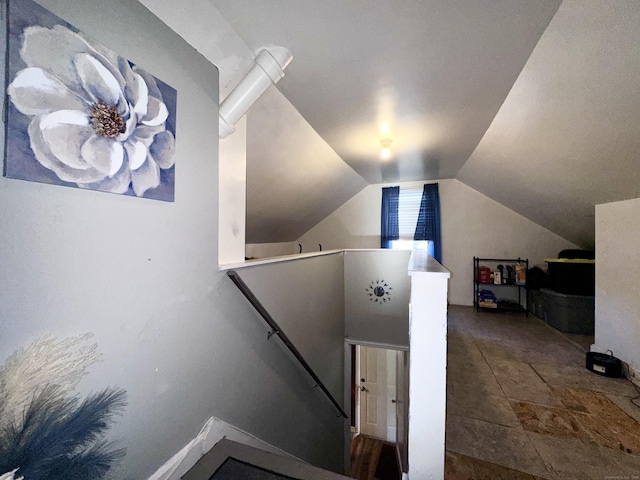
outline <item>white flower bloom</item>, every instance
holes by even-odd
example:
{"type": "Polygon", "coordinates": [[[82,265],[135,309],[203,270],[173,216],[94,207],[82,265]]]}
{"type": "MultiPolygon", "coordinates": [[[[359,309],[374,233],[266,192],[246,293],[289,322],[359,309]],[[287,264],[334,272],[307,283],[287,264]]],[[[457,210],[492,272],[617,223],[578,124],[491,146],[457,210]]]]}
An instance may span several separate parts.
{"type": "Polygon", "coordinates": [[[157,187],[160,183],[160,169],[169,169],[174,163],[175,140],[172,133],[165,128],[168,110],[154,78],[143,70],[130,66],[129,62],[84,36],[58,24],[51,29],[35,26],[25,28],[20,56],[28,66],[18,72],[8,88],[9,97],[16,109],[31,118],[28,130],[31,148],[37,161],[64,181],[75,183],[81,187],[124,194],[132,186],[135,194],[140,197],[149,189],[157,187]]]}

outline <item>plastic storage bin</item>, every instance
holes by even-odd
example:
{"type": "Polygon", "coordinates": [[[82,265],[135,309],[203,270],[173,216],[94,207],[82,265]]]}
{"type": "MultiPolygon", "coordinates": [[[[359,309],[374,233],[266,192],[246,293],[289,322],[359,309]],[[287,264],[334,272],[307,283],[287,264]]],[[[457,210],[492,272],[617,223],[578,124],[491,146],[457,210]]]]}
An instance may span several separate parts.
{"type": "Polygon", "coordinates": [[[550,288],[557,292],[569,295],[594,296],[595,292],[595,260],[581,259],[549,258],[544,260],[548,263],[548,270],[550,282],[550,288]]]}
{"type": "Polygon", "coordinates": [[[583,334],[594,334],[594,316],[595,296],[573,295],[569,295],[546,289],[541,289],[544,319],[548,324],[561,331],[566,333],[583,334]]]}

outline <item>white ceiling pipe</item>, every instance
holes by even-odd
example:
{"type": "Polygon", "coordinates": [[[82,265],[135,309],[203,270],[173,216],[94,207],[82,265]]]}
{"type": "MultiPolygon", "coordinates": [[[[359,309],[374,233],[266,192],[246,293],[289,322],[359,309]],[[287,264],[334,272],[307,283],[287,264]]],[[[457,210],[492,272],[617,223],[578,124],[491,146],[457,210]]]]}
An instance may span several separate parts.
{"type": "Polygon", "coordinates": [[[219,135],[223,140],[235,131],[233,126],[248,110],[253,104],[266,90],[272,84],[276,84],[284,75],[284,70],[293,58],[291,53],[287,48],[276,46],[263,47],[256,58],[254,66],[222,103],[219,110],[219,135]]]}

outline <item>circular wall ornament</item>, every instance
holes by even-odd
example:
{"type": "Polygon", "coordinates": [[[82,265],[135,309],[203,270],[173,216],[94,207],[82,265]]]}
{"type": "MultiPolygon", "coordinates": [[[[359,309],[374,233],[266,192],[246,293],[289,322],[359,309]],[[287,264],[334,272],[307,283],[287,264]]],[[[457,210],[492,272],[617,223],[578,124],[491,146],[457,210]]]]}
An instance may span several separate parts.
{"type": "Polygon", "coordinates": [[[379,304],[390,302],[391,298],[391,291],[393,288],[387,283],[383,280],[377,279],[379,280],[373,280],[370,284],[366,289],[369,300],[375,303],[381,303],[379,304]]]}

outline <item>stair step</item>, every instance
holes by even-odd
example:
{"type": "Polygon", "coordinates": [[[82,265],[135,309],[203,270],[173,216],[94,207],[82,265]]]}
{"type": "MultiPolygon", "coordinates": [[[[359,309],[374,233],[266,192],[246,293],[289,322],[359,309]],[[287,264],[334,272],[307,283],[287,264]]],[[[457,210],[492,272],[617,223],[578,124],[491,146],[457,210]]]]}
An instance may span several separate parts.
{"type": "Polygon", "coordinates": [[[312,466],[302,461],[282,456],[232,441],[227,439],[223,439],[201,458],[192,469],[183,476],[181,480],[228,480],[240,478],[250,478],[254,480],[291,480],[348,480],[348,477],[312,466]]]}

